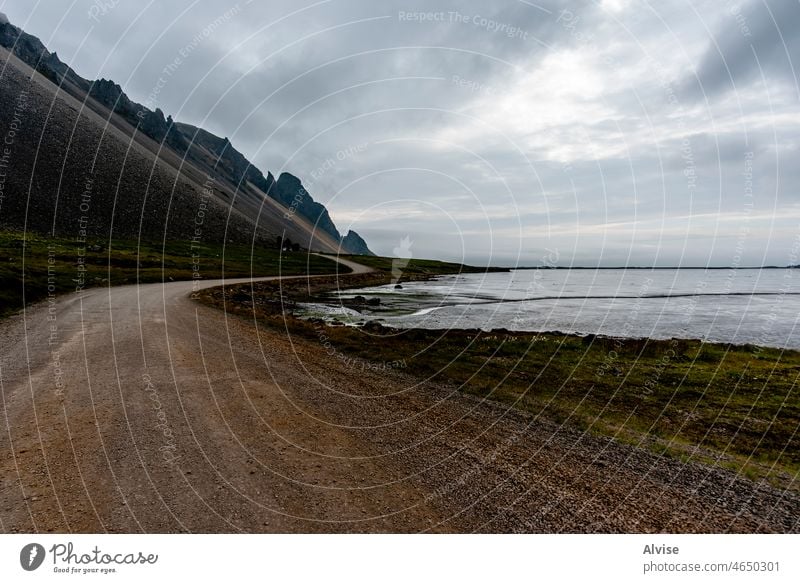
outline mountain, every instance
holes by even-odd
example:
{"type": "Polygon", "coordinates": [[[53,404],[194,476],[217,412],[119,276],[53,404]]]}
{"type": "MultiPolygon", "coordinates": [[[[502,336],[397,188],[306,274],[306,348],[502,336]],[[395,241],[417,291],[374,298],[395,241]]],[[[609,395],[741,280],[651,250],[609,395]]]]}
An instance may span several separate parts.
{"type": "Polygon", "coordinates": [[[296,177],[287,173],[282,173],[269,192],[273,197],[299,214],[309,219],[315,227],[331,235],[337,240],[341,240],[341,236],[330,217],[326,208],[321,204],[315,201],[302,185],[301,181],[296,177]]]}
{"type": "Polygon", "coordinates": [[[232,145],[230,141],[190,124],[176,122],[158,108],[153,111],[129,99],[120,86],[109,79],[89,81],[79,76],[36,38],[13,25],[0,14],[0,55],[5,65],[0,74],[0,128],[25,127],[15,134],[10,171],[6,173],[0,204],[0,226],[73,234],[78,220],[88,235],[188,238],[274,242],[278,235],[309,249],[328,252],[371,253],[361,237],[352,232],[342,238],[324,205],[314,200],[297,177],[285,172],[276,179],[268,171],[266,176],[232,145]],[[201,234],[197,235],[199,215],[203,214],[201,234]],[[90,216],[80,211],[82,202],[90,216]]]}
{"type": "Polygon", "coordinates": [[[342,238],[342,249],[348,251],[353,254],[360,255],[368,255],[373,256],[375,255],[368,247],[364,239],[354,231],[350,230],[345,237],[342,238]]]}

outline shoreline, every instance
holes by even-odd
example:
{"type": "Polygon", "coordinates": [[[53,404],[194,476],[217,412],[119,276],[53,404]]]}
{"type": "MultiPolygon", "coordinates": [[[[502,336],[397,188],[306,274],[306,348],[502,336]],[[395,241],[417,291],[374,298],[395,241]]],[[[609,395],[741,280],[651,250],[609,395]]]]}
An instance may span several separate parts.
{"type": "MultiPolygon", "coordinates": [[[[359,290],[365,293],[368,288],[382,287],[390,283],[384,275],[372,271],[366,278],[350,284],[347,273],[337,277],[334,282],[331,277],[318,279],[319,285],[304,291],[283,285],[286,293],[283,297],[288,300],[294,317],[313,321],[321,319],[333,326],[350,325],[361,327],[369,323],[376,323],[388,329],[400,331],[417,329],[435,331],[446,330],[503,334],[534,334],[571,336],[582,339],[594,337],[612,340],[651,341],[655,342],[690,341],[736,349],[759,351],[766,349],[788,352],[800,352],[800,347],[783,346],[750,342],[728,342],[721,340],[709,340],[693,336],[631,336],[609,334],[585,333],[555,329],[522,330],[503,327],[480,328],[474,327],[445,327],[394,326],[381,320],[383,315],[395,313],[390,310],[384,310],[385,304],[370,306],[365,299],[361,301],[350,298],[335,297],[329,294],[359,290]],[[315,304],[331,308],[342,307],[356,310],[362,315],[364,322],[346,324],[333,318],[329,319],[306,315],[300,316],[294,313],[297,304],[315,304]]],[[[469,305],[511,304],[544,301],[575,301],[591,299],[634,300],[683,298],[687,297],[770,296],[800,295],[800,292],[766,292],[760,293],[738,292],[723,292],[719,293],[685,293],[636,296],[586,296],[566,297],[550,296],[533,298],[477,300],[469,305]]],[[[442,276],[455,275],[466,275],[471,273],[437,273],[433,274],[411,274],[402,283],[426,281],[433,281],[442,276]]],[[[437,303],[434,309],[464,305],[455,302],[445,304],[437,303]]],[[[428,309],[421,302],[417,309],[428,309]]],[[[412,314],[398,314],[404,316],[412,314]]]]}
{"type": "Polygon", "coordinates": [[[608,267],[574,266],[565,267],[557,266],[528,266],[505,268],[511,270],[702,270],[706,271],[717,270],[763,270],[786,269],[795,269],[800,268],[800,265],[792,265],[782,266],[769,265],[765,266],[665,266],[612,266],[608,267]]]}
{"type": "MultiPolygon", "coordinates": [[[[586,384],[559,386],[556,369],[535,361],[518,369],[497,388],[522,351],[546,360],[565,351],[567,359],[552,364],[573,364],[584,346],[563,338],[533,346],[482,335],[463,345],[414,337],[383,338],[337,327],[324,327],[336,352],[329,354],[312,324],[275,317],[275,330],[253,325],[253,308],[261,311],[261,298],[246,295],[262,285],[248,281],[216,289],[227,300],[228,314],[190,301],[191,282],[115,287],[60,306],[58,314],[60,329],[91,328],[92,334],[63,335],[55,348],[62,356],[63,394],[53,391],[46,303],[4,324],[0,336],[8,379],[8,421],[19,456],[5,460],[8,469],[20,474],[26,489],[8,488],[3,494],[8,529],[94,532],[98,529],[218,532],[796,532],[800,493],[781,485],[778,466],[769,478],[769,462],[758,460],[751,476],[718,450],[665,448],[666,441],[646,442],[640,438],[659,435],[620,423],[610,432],[603,417],[589,418],[568,399],[576,387],[586,397],[586,384]],[[354,347],[372,362],[382,352],[406,363],[405,368],[361,369],[337,357],[356,353],[354,347]],[[109,461],[101,456],[73,457],[72,451],[97,451],[101,437],[112,449],[117,483],[108,482],[109,461]],[[48,459],[60,461],[52,467],[57,491],[40,484],[48,459]],[[146,354],[133,350],[109,368],[110,351],[142,346],[146,354]],[[220,513],[207,513],[192,495],[201,490],[220,513]],[[471,374],[493,353],[477,384],[456,374],[471,374]],[[410,358],[399,350],[431,349],[432,359],[410,358]],[[87,365],[97,391],[83,389],[87,365]],[[466,350],[464,363],[451,358],[450,349],[466,350]],[[72,501],[63,513],[56,512],[59,496],[72,501]],[[157,496],[162,495],[172,514],[166,518],[157,496]],[[150,472],[151,484],[142,487],[142,471],[150,472]],[[35,416],[28,382],[35,383],[35,416]],[[311,335],[302,338],[293,326],[305,327],[311,335]],[[97,485],[87,499],[84,483],[97,485]],[[533,386],[535,390],[515,394],[516,388],[533,386]],[[174,443],[176,456],[162,455],[174,443]],[[119,400],[120,378],[127,398],[119,400]],[[530,372],[546,375],[531,383],[530,372]],[[163,415],[172,433],[164,434],[163,415]],[[140,313],[164,315],[141,319],[140,313]],[[286,481],[275,473],[297,477],[286,481]]],[[[606,380],[639,348],[628,344],[617,362],[599,360],[606,380]]]]}
{"type": "Polygon", "coordinates": [[[692,460],[732,470],[755,481],[765,480],[778,487],[800,491],[800,436],[795,436],[800,404],[793,391],[800,360],[800,351],[766,347],[706,342],[693,339],[640,339],[550,332],[517,332],[508,330],[392,328],[372,320],[361,326],[329,324],[320,319],[305,320],[292,315],[297,304],[321,299],[329,291],[366,287],[366,283],[386,284],[387,274],[371,273],[354,276],[322,277],[310,282],[283,282],[208,289],[199,301],[288,336],[321,343],[336,357],[374,363],[403,362],[402,370],[423,382],[443,383],[463,393],[505,404],[557,423],[563,423],[670,457],[692,460]]]}

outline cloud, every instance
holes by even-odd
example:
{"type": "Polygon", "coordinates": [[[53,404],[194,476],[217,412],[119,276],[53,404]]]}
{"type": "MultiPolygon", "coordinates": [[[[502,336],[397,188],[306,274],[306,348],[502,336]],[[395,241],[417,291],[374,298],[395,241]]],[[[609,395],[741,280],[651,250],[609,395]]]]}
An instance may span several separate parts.
{"type": "Polygon", "coordinates": [[[186,0],[167,3],[117,3],[89,18],[95,0],[80,0],[69,8],[54,0],[7,6],[13,20],[44,41],[83,76],[113,78],[137,101],[146,101],[157,85],[156,105],[178,119],[226,136],[264,171],[289,171],[301,177],[311,193],[327,205],[340,230],[357,229],[377,252],[389,255],[405,236],[414,241],[414,255],[473,261],[536,264],[546,248],[558,248],[561,261],[706,264],[709,260],[725,262],[734,250],[745,209],[754,227],[747,252],[779,264],[792,244],[800,173],[795,162],[799,146],[798,85],[794,75],[800,26],[797,3],[759,0],[740,4],[707,0],[642,3],[585,0],[487,3],[476,0],[444,0],[433,7],[427,0],[360,0],[244,2],[223,5],[186,0]],[[770,215],[780,218],[770,232],[770,215]],[[745,198],[752,181],[752,201],[745,198]]]}
{"type": "Polygon", "coordinates": [[[800,62],[800,36],[796,33],[800,27],[800,2],[751,0],[743,5],[731,3],[723,9],[719,24],[696,68],[696,75],[684,80],[687,89],[699,96],[709,97],[724,92],[740,91],[753,84],[773,86],[783,84],[791,86],[800,94],[797,75],[800,62]]]}

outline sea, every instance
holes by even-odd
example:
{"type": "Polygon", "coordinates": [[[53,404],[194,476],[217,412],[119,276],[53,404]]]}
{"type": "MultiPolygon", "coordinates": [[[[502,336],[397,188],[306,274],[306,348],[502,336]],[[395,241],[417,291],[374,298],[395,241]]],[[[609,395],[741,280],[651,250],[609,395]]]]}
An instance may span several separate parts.
{"type": "Polygon", "coordinates": [[[373,320],[391,327],[441,329],[460,328],[501,329],[536,332],[553,331],[583,335],[593,334],[618,337],[653,338],[688,338],[716,342],[800,349],[800,269],[764,268],[760,269],[521,269],[508,272],[441,276],[431,281],[403,282],[400,289],[394,285],[348,290],[332,297],[328,305],[308,304],[303,307],[304,315],[338,320],[344,324],[357,325],[373,320]],[[380,304],[354,310],[339,303],[342,298],[359,296],[380,299],[380,304]]]}

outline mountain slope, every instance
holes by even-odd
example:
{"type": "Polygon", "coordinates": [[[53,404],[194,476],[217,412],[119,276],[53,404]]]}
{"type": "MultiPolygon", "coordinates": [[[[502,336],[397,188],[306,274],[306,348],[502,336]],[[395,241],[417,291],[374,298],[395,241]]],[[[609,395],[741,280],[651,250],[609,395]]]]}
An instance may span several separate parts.
{"type": "Polygon", "coordinates": [[[0,45],[14,54],[0,53],[4,65],[0,77],[0,131],[15,124],[14,105],[22,94],[26,99],[26,130],[16,137],[14,164],[4,183],[4,202],[0,206],[0,227],[28,228],[71,235],[77,220],[84,220],[91,235],[136,235],[174,238],[195,237],[200,213],[204,215],[200,236],[210,240],[239,239],[274,241],[277,234],[315,251],[360,253],[341,237],[326,208],[311,197],[296,177],[284,172],[277,181],[269,172],[266,176],[226,139],[188,124],[176,123],[159,109],[152,111],[130,100],[119,85],[109,80],[87,81],[49,52],[39,39],[0,19],[0,45]],[[93,199],[91,220],[74,210],[81,205],[81,197],[93,199]]]}
{"type": "Polygon", "coordinates": [[[345,237],[342,238],[342,249],[345,249],[354,254],[374,256],[375,254],[368,248],[367,244],[359,234],[352,230],[350,230],[345,237]]]}

